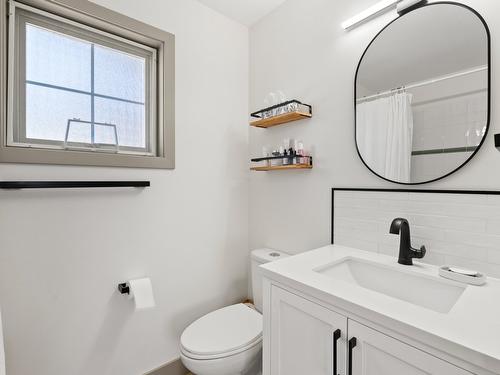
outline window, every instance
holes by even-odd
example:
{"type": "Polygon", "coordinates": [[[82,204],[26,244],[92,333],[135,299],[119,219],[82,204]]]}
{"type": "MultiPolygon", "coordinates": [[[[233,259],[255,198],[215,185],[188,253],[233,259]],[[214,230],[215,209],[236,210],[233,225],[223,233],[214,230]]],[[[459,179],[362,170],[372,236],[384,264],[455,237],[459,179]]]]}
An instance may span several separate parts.
{"type": "Polygon", "coordinates": [[[173,84],[173,35],[129,19],[124,20],[153,32],[153,37],[114,25],[124,17],[86,1],[81,1],[86,14],[52,4],[45,4],[47,8],[39,8],[40,0],[18,2],[10,1],[9,17],[7,119],[3,132],[0,161],[40,162],[45,163],[173,168],[173,84]],[[95,14],[100,12],[113,17],[113,24],[88,15],[89,8],[95,14]]]}

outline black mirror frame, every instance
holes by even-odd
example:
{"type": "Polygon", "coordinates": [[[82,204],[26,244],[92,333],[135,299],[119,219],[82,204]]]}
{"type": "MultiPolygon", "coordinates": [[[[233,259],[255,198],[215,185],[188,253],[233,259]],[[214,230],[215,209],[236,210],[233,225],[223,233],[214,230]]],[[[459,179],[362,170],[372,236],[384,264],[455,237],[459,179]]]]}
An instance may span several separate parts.
{"type": "Polygon", "coordinates": [[[402,185],[419,185],[431,183],[445,178],[453,174],[469,163],[474,157],[483,145],[488,135],[491,121],[491,35],[488,25],[479,12],[467,5],[455,2],[447,1],[439,1],[441,2],[426,3],[418,5],[397,17],[379,31],[368,45],[362,55],[360,59],[356,70],[354,82],[354,120],[355,124],[354,131],[354,139],[358,155],[363,163],[373,174],[386,181],[402,185]],[[475,14],[482,23],[485,29],[487,36],[487,40],[488,50],[487,54],[488,64],[487,76],[488,84],[488,109],[485,134],[476,149],[468,159],[454,170],[440,177],[427,181],[411,183],[400,182],[391,180],[380,175],[371,169],[365,161],[362,156],[359,149],[356,136],[357,132],[357,118],[356,114],[357,98],[357,80],[360,67],[363,60],[367,52],[375,41],[390,25],[416,10],[435,5],[450,5],[462,7],[475,14]]]}

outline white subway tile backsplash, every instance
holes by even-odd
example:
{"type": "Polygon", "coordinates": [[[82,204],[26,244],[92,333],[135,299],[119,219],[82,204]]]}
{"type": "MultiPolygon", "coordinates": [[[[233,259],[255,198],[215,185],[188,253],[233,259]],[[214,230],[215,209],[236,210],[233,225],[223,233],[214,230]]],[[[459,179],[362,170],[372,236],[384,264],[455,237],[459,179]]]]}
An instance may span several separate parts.
{"type": "Polygon", "coordinates": [[[450,241],[457,242],[474,246],[478,246],[492,248],[500,248],[500,236],[496,235],[492,235],[484,233],[477,233],[461,231],[451,230],[446,230],[442,233],[444,234],[443,239],[445,241],[450,241]]]}
{"type": "Polygon", "coordinates": [[[467,218],[450,216],[443,215],[439,216],[420,214],[410,214],[408,219],[415,225],[431,227],[431,228],[450,229],[480,233],[486,233],[486,221],[482,219],[467,218]]]}
{"type": "Polygon", "coordinates": [[[487,222],[487,226],[486,229],[487,233],[496,234],[500,235],[500,220],[498,220],[494,219],[487,222]]]}
{"type": "Polygon", "coordinates": [[[402,200],[408,200],[409,193],[405,192],[385,192],[363,191],[351,191],[347,190],[345,191],[337,191],[337,195],[341,198],[366,199],[373,199],[402,200]]]}
{"type": "Polygon", "coordinates": [[[358,231],[366,232],[379,233],[379,228],[373,221],[369,221],[360,219],[354,219],[342,217],[337,217],[335,222],[337,227],[345,233],[352,231],[358,231]]]}
{"type": "Polygon", "coordinates": [[[452,194],[434,193],[436,194],[428,193],[420,193],[410,192],[409,195],[409,201],[415,201],[434,202],[455,204],[459,203],[463,204],[467,203],[472,204],[487,204],[490,196],[478,194],[452,194]]]}
{"type": "Polygon", "coordinates": [[[410,212],[417,214],[421,214],[439,216],[482,218],[487,217],[496,217],[500,211],[495,207],[491,205],[481,204],[466,204],[456,203],[452,204],[448,203],[417,201],[411,201],[406,203],[410,212]]]}
{"type": "Polygon", "coordinates": [[[500,265],[500,250],[498,249],[489,249],[488,252],[487,259],[488,263],[492,263],[495,264],[500,265]]]}
{"type": "Polygon", "coordinates": [[[460,194],[397,192],[377,192],[335,191],[334,210],[334,235],[335,243],[397,257],[399,249],[399,236],[389,234],[389,225],[395,217],[403,217],[409,219],[412,236],[412,243],[414,247],[426,246],[428,252],[422,262],[438,265],[449,264],[476,269],[494,277],[500,277],[500,196],[481,194],[460,194]]]}
{"type": "Polygon", "coordinates": [[[340,197],[337,201],[338,208],[339,207],[349,207],[372,208],[376,208],[380,207],[380,203],[379,200],[373,199],[357,199],[353,197],[340,197]]]}
{"type": "Polygon", "coordinates": [[[413,238],[412,236],[412,240],[415,244],[414,248],[415,247],[425,245],[430,254],[432,252],[437,252],[444,255],[456,256],[464,258],[468,258],[475,261],[482,261],[486,262],[488,255],[488,248],[483,247],[464,244],[456,242],[442,241],[438,240],[418,238],[419,237],[413,238]]]}
{"type": "Polygon", "coordinates": [[[387,213],[384,212],[377,209],[364,208],[356,207],[338,207],[335,211],[335,215],[339,217],[368,220],[373,220],[377,221],[386,219],[387,213]]]}
{"type": "MultiPolygon", "coordinates": [[[[438,265],[442,265],[446,264],[446,256],[443,254],[434,251],[426,254],[424,263],[438,265]]],[[[418,260],[419,262],[422,260],[418,260]]]]}
{"type": "Polygon", "coordinates": [[[420,238],[422,238],[423,240],[427,239],[431,239],[440,240],[443,238],[443,234],[442,230],[438,228],[434,228],[426,226],[412,225],[411,228],[411,235],[420,238]]]}

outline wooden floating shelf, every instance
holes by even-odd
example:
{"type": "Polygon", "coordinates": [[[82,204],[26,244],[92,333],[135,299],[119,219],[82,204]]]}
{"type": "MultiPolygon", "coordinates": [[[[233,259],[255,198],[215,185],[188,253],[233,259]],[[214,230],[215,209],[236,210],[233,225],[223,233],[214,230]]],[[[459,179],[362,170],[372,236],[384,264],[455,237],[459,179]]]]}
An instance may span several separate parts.
{"type": "Polygon", "coordinates": [[[308,169],[312,169],[313,167],[312,165],[308,164],[298,164],[294,165],[290,165],[274,166],[254,167],[250,168],[251,170],[256,171],[270,171],[279,170],[308,169]]]}
{"type": "Polygon", "coordinates": [[[313,114],[298,111],[296,112],[291,112],[263,119],[261,119],[251,122],[250,125],[254,127],[267,128],[303,119],[311,118],[313,114]]]}

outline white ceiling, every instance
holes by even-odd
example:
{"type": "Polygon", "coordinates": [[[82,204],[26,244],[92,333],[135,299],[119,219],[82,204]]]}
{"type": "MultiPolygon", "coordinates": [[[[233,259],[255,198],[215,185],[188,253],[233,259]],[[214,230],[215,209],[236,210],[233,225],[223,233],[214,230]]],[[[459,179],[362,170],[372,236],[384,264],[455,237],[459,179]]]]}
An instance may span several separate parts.
{"type": "Polygon", "coordinates": [[[197,0],[216,11],[225,15],[247,26],[251,26],[284,2],[286,0],[197,0]]]}

